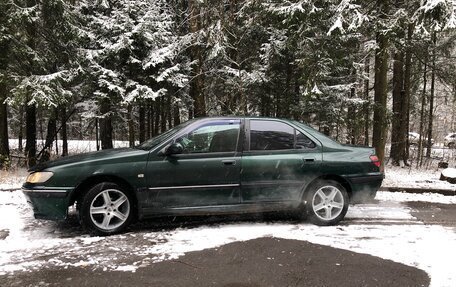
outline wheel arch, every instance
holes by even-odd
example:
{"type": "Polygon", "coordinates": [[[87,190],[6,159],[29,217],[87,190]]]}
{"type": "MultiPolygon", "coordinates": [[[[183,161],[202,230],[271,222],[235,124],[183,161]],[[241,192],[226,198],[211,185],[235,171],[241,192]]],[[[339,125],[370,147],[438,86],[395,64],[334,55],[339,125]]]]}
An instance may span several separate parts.
{"type": "Polygon", "coordinates": [[[301,196],[301,198],[305,198],[304,197],[309,191],[316,182],[321,181],[328,180],[332,180],[337,182],[343,186],[347,192],[350,200],[352,197],[352,188],[350,184],[346,179],[341,176],[333,174],[329,174],[327,175],[322,175],[316,178],[309,183],[305,188],[301,196]]]}
{"type": "Polygon", "coordinates": [[[126,189],[132,197],[133,203],[135,207],[133,212],[137,213],[138,200],[133,186],[126,180],[118,176],[112,175],[108,175],[96,174],[98,175],[93,175],[85,179],[76,186],[71,195],[69,203],[70,206],[83,197],[90,189],[92,187],[97,184],[104,182],[111,182],[117,184],[122,187],[126,189]]]}

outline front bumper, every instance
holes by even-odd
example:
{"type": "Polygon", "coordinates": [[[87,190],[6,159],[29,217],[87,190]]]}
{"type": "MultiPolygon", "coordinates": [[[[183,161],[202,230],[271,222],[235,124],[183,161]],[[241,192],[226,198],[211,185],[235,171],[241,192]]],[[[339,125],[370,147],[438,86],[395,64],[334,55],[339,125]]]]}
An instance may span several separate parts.
{"type": "Polygon", "coordinates": [[[70,199],[69,194],[72,189],[64,188],[29,188],[23,187],[22,190],[26,198],[28,203],[32,206],[35,218],[40,219],[59,220],[66,219],[68,210],[68,207],[70,199]]]}

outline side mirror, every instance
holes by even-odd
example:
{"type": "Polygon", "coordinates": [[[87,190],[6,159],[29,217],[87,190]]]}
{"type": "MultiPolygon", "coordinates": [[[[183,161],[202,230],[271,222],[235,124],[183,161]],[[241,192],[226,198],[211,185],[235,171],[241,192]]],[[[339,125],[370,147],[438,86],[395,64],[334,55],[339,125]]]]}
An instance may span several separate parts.
{"type": "Polygon", "coordinates": [[[172,144],[166,149],[165,154],[165,155],[169,156],[170,155],[180,154],[183,153],[183,147],[179,142],[178,144],[177,142],[172,144]]]}

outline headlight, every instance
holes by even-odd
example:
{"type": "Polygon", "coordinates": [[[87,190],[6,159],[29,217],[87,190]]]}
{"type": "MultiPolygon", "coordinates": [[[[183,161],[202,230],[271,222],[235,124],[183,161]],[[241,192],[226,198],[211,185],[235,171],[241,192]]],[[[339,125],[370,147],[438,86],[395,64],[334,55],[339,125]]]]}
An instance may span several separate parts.
{"type": "Polygon", "coordinates": [[[51,172],[36,172],[29,174],[26,180],[26,182],[31,183],[43,183],[45,182],[52,177],[53,173],[51,172]]]}

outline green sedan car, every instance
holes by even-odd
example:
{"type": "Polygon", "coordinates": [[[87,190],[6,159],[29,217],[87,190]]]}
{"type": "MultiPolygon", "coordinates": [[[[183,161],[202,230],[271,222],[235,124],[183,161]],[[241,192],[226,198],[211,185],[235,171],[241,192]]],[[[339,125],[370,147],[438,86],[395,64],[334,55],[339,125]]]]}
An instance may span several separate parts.
{"type": "Polygon", "coordinates": [[[133,148],[107,150],[67,157],[33,167],[23,186],[24,194],[33,207],[35,218],[61,220],[67,217],[69,206],[76,205],[81,223],[90,233],[106,235],[122,232],[133,220],[161,216],[255,213],[288,210],[299,211],[315,225],[334,225],[344,219],[350,202],[357,202],[374,198],[383,180],[379,161],[372,148],[347,146],[338,143],[304,124],[295,121],[271,118],[237,117],[216,117],[190,120],[133,148]]]}

